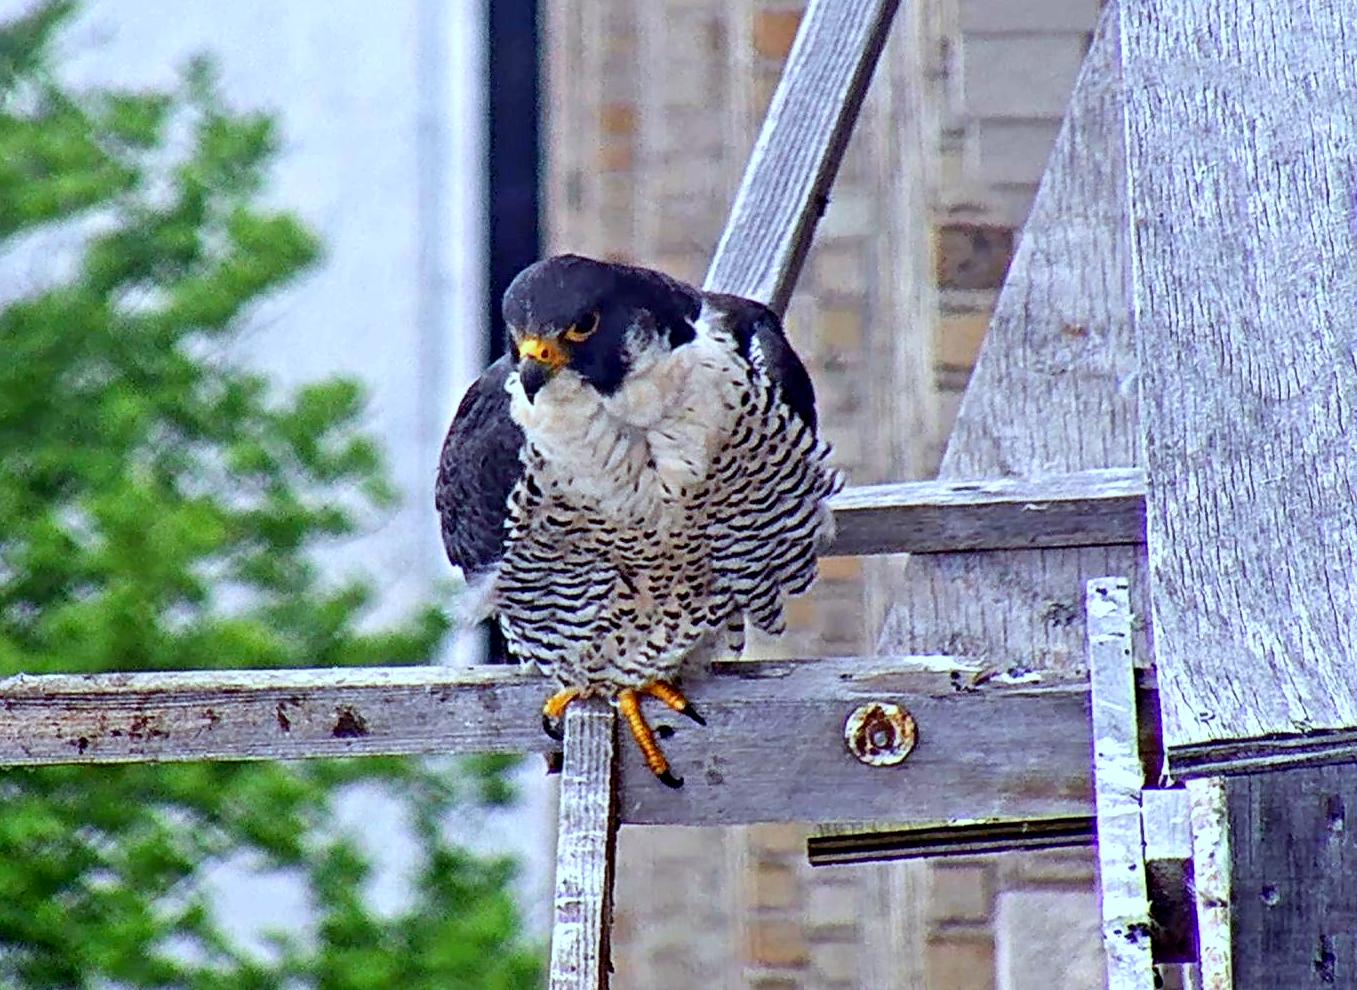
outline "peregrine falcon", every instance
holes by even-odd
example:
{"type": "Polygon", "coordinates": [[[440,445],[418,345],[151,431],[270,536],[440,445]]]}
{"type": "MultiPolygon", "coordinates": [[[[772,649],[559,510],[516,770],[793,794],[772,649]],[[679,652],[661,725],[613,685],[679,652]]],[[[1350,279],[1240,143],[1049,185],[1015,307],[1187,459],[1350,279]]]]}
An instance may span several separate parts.
{"type": "Polygon", "coordinates": [[[482,590],[513,657],[554,679],[559,688],[543,705],[543,726],[556,737],[565,708],[576,698],[598,694],[615,702],[655,776],[672,788],[680,785],[639,706],[647,695],[705,725],[675,684],[682,672],[699,670],[715,655],[743,650],[746,625],[775,635],[784,629],[784,599],[807,590],[815,578],[817,553],[833,535],[828,500],[843,484],[819,435],[812,382],[772,310],[747,298],[704,292],[653,270],[562,254],[521,271],[504,294],[503,313],[510,337],[508,352],[484,372],[461,401],[442,450],[435,498],[448,557],[482,590]]]}

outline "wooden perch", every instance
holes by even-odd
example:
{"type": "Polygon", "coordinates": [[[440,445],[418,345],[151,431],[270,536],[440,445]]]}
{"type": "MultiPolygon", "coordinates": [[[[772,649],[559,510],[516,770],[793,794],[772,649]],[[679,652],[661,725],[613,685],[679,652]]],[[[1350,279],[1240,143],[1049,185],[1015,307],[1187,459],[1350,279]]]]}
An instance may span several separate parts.
{"type": "Polygon", "coordinates": [[[565,737],[558,820],[553,930],[549,980],[549,990],[607,990],[611,966],[609,951],[616,836],[618,824],[615,782],[617,743],[616,714],[597,700],[572,705],[565,715],[565,737]]]}
{"type": "MultiPolygon", "coordinates": [[[[935,821],[953,818],[1023,818],[1086,814],[1090,805],[1088,699],[1084,681],[1014,678],[950,658],[921,658],[730,662],[686,688],[709,722],[703,728],[655,706],[653,720],[676,729],[664,747],[687,784],[678,792],[657,785],[632,745],[621,746],[618,805],[623,823],[707,825],[770,821],[935,821]],[[918,721],[919,745],[901,765],[890,767],[865,766],[849,754],[843,736],[845,719],[856,706],[873,700],[902,704],[918,721]]],[[[540,706],[550,686],[544,679],[504,668],[400,668],[384,669],[22,676],[0,680],[0,765],[300,758],[360,755],[546,751],[557,747],[540,729],[540,706]]]]}
{"type": "Polygon", "coordinates": [[[1143,544],[1145,473],[1135,468],[1087,471],[1032,479],[952,480],[875,485],[847,490],[832,500],[837,534],[829,553],[843,555],[894,554],[1143,544]]]}

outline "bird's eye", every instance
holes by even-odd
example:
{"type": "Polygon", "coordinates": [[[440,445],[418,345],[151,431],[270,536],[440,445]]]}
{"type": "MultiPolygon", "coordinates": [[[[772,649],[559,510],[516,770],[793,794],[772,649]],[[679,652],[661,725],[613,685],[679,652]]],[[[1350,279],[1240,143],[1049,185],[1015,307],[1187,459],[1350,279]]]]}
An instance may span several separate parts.
{"type": "Polygon", "coordinates": [[[597,330],[600,320],[599,314],[596,310],[583,320],[566,330],[563,336],[567,340],[574,343],[579,343],[585,341],[597,330]]]}

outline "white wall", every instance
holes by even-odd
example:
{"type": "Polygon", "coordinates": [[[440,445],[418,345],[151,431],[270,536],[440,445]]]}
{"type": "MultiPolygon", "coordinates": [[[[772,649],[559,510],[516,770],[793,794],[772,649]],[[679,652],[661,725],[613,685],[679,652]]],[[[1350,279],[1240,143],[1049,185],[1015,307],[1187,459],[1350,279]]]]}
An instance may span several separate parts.
{"type": "MultiPolygon", "coordinates": [[[[338,373],[362,378],[371,396],[369,427],[383,443],[404,502],[391,523],[338,551],[335,566],[360,565],[372,571],[382,589],[384,616],[426,597],[432,582],[449,576],[430,499],[439,446],[457,399],[483,362],[481,218],[483,194],[481,0],[231,0],[90,0],[66,39],[65,73],[74,84],[167,87],[190,56],[205,52],[217,59],[224,95],[234,107],[275,112],[283,144],[268,194],[274,204],[297,212],[319,233],[327,253],[315,271],[253,314],[240,346],[242,355],[287,387],[338,373]]],[[[14,0],[0,0],[0,8],[23,6],[14,0]]]]}

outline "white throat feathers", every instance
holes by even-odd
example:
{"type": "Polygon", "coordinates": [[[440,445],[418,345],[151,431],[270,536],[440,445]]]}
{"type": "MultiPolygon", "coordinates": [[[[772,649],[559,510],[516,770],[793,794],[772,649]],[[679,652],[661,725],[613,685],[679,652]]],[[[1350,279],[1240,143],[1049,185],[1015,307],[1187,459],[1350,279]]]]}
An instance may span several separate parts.
{"type": "Polygon", "coordinates": [[[505,383],[511,398],[511,415],[540,454],[549,476],[614,518],[650,518],[707,478],[711,461],[732,429],[746,377],[731,337],[698,318],[694,340],[671,350],[667,342],[653,337],[631,350],[629,375],[613,395],[602,396],[569,368],[560,370],[529,402],[515,373],[505,383]]]}

